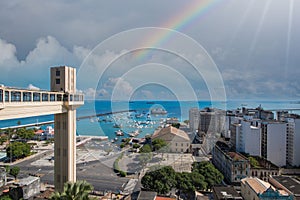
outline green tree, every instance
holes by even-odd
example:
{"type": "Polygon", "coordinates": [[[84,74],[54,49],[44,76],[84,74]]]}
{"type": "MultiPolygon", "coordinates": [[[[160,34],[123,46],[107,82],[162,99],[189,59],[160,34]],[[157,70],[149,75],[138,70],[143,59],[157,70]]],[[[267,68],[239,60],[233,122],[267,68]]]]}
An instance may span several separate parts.
{"type": "Polygon", "coordinates": [[[205,161],[203,162],[197,163],[193,163],[193,167],[192,172],[194,172],[202,175],[207,185],[207,189],[210,189],[213,185],[220,184],[224,178],[224,177],[220,171],[216,169],[212,163],[205,161]]]}
{"type": "Polygon", "coordinates": [[[10,168],[9,174],[12,175],[16,180],[17,178],[17,177],[20,171],[20,168],[18,166],[14,166],[10,168]]]}
{"type": "Polygon", "coordinates": [[[174,123],[170,126],[176,127],[175,128],[179,129],[180,125],[180,123],[174,123]]]}
{"type": "Polygon", "coordinates": [[[148,153],[152,152],[151,146],[148,144],[143,145],[140,149],[140,153],[148,153]]]}
{"type": "Polygon", "coordinates": [[[7,148],[6,149],[7,157],[17,158],[22,158],[30,155],[30,150],[31,152],[30,146],[29,144],[20,142],[14,142],[10,144],[9,144],[7,148]]]}
{"type": "Polygon", "coordinates": [[[120,148],[124,148],[125,146],[124,142],[123,144],[122,142],[120,145],[120,148]]]}
{"type": "Polygon", "coordinates": [[[0,145],[4,145],[2,144],[8,140],[8,136],[6,135],[4,135],[0,137],[0,145]]]}
{"type": "Polygon", "coordinates": [[[190,176],[191,176],[191,179],[190,179],[192,183],[192,184],[195,188],[197,190],[206,190],[207,188],[207,182],[206,184],[204,176],[198,173],[192,172],[190,176]]]}
{"type": "Polygon", "coordinates": [[[10,169],[10,166],[8,165],[6,165],[4,166],[7,173],[9,173],[10,169]]]}
{"type": "Polygon", "coordinates": [[[3,195],[5,196],[1,196],[0,199],[1,200],[12,200],[12,197],[11,199],[9,195],[3,195]]]}
{"type": "Polygon", "coordinates": [[[169,192],[170,190],[176,186],[176,177],[175,179],[176,174],[173,168],[169,166],[165,166],[167,167],[164,167],[155,171],[147,172],[141,181],[142,184],[145,189],[154,191],[160,194],[165,194],[169,192]]]}
{"type": "Polygon", "coordinates": [[[189,120],[184,120],[184,123],[188,125],[189,124],[189,120]]]}
{"type": "Polygon", "coordinates": [[[138,144],[133,144],[133,148],[136,149],[140,147],[140,145],[138,144]]]}
{"type": "Polygon", "coordinates": [[[191,180],[192,176],[191,178],[191,173],[183,172],[181,173],[176,173],[176,185],[177,189],[178,189],[185,192],[191,192],[195,191],[195,188],[191,180]]]}
{"type": "Polygon", "coordinates": [[[94,198],[89,197],[89,193],[93,191],[93,186],[89,183],[87,181],[83,180],[84,181],[78,181],[74,183],[68,182],[64,184],[64,188],[62,192],[54,192],[50,198],[52,200],[89,200],[94,198]]]}
{"type": "Polygon", "coordinates": [[[167,143],[162,139],[156,138],[158,139],[154,139],[152,142],[152,145],[153,151],[158,151],[164,147],[168,146],[167,145],[167,143]]]}
{"type": "Polygon", "coordinates": [[[250,156],[249,159],[251,166],[256,167],[258,167],[259,166],[259,162],[253,157],[250,156]]]}
{"type": "Polygon", "coordinates": [[[16,135],[17,133],[18,138],[26,140],[29,140],[33,138],[34,136],[34,130],[30,129],[20,128],[21,129],[17,129],[16,135]]]}

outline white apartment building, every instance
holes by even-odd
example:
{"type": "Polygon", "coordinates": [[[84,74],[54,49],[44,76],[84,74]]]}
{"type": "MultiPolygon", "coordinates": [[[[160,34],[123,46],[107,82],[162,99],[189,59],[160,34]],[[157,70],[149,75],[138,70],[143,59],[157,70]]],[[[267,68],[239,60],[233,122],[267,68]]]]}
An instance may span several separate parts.
{"type": "Polygon", "coordinates": [[[273,121],[265,121],[261,123],[262,136],[261,134],[262,139],[261,148],[262,157],[270,161],[276,165],[281,167],[286,165],[286,157],[287,153],[286,148],[287,139],[286,135],[286,124],[285,122],[273,121]]]}
{"type": "Polygon", "coordinates": [[[261,156],[261,137],[260,120],[258,119],[253,119],[248,117],[244,118],[246,119],[236,117],[236,119],[240,119],[236,122],[238,123],[231,124],[230,133],[231,131],[231,137],[230,139],[231,145],[236,151],[250,154],[251,155],[257,156],[261,156]]]}
{"type": "Polygon", "coordinates": [[[256,156],[261,156],[261,131],[260,127],[257,122],[259,122],[254,120],[252,121],[244,120],[242,121],[241,122],[241,127],[240,125],[239,131],[237,135],[238,141],[237,147],[237,151],[242,152],[248,153],[248,154],[256,156]]]}
{"type": "Polygon", "coordinates": [[[300,124],[300,120],[299,116],[290,116],[286,118],[285,117],[286,125],[286,139],[287,141],[286,146],[287,156],[286,161],[288,165],[295,166],[300,166],[300,124]]]}

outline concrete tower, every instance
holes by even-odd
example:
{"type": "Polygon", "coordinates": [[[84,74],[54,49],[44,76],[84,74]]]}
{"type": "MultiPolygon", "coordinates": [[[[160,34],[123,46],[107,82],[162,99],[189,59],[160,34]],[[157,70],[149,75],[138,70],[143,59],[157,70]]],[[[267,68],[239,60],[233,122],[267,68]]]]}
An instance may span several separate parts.
{"type": "Polygon", "coordinates": [[[62,100],[64,102],[63,106],[64,112],[54,115],[55,127],[55,133],[54,140],[55,144],[54,153],[54,159],[55,163],[54,168],[54,183],[56,191],[62,191],[64,183],[69,181],[74,183],[76,180],[76,108],[83,104],[77,104],[74,100],[76,91],[76,69],[71,67],[63,66],[51,68],[51,91],[56,92],[63,92],[62,100]]]}

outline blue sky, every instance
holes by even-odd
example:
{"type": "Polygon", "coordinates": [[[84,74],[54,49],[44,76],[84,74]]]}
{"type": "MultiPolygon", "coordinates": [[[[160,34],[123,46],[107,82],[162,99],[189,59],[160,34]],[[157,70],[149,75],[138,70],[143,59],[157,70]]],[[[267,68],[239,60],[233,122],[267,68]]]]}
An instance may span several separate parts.
{"type": "MultiPolygon", "coordinates": [[[[163,22],[171,21],[184,12],[188,4],[196,4],[196,1],[169,0],[165,1],[116,0],[104,1],[93,0],[85,1],[54,0],[41,2],[36,0],[19,1],[13,0],[0,1],[0,83],[10,86],[26,87],[35,87],[45,89],[49,89],[49,66],[66,65],[75,66],[80,72],[80,67],[85,67],[84,60],[88,60],[95,64],[93,70],[98,71],[105,70],[100,77],[93,77],[99,85],[90,87],[91,74],[81,74],[78,89],[85,93],[87,97],[95,95],[99,99],[110,99],[113,94],[120,94],[114,98],[157,99],[190,99],[194,95],[199,99],[209,99],[212,95],[208,88],[206,77],[196,76],[191,66],[182,60],[182,56],[198,63],[203,66],[208,66],[207,61],[211,56],[220,74],[226,94],[227,99],[299,99],[300,93],[299,75],[300,55],[300,2],[293,0],[225,0],[211,1],[212,7],[206,12],[198,16],[178,31],[198,43],[208,54],[191,49],[177,52],[173,54],[155,49],[147,50],[143,59],[137,59],[136,52],[130,52],[130,46],[125,45],[126,39],[120,42],[111,43],[115,48],[101,46],[102,42],[123,31],[146,27],[173,28],[168,26],[163,22]],[[119,58],[107,68],[102,65],[117,58],[119,58]],[[148,63],[154,63],[155,73],[148,72],[151,67],[148,63]],[[92,51],[97,45],[102,47],[102,51],[92,51]],[[193,95],[189,96],[181,91],[189,91],[193,90],[193,95]],[[140,65],[144,65],[145,69],[137,72],[140,65]],[[154,79],[155,74],[161,75],[161,79],[154,79]],[[160,69],[158,64],[165,66],[160,69]]],[[[169,39],[166,45],[176,44],[180,46],[185,46],[186,42],[180,39],[169,39]]],[[[136,35],[136,40],[127,42],[132,44],[149,39],[150,35],[136,35]]],[[[213,71],[209,80],[220,79],[213,71]]]]}

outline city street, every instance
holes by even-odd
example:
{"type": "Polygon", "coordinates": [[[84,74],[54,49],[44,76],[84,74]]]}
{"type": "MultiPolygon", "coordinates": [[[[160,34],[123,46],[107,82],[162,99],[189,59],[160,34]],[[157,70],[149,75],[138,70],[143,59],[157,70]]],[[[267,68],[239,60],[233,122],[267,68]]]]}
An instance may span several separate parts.
{"type": "MultiPolygon", "coordinates": [[[[106,165],[98,160],[93,161],[85,162],[77,164],[77,180],[85,180],[92,184],[97,191],[109,191],[118,192],[122,190],[125,186],[129,179],[130,178],[123,178],[119,177],[114,173],[112,168],[106,165]]],[[[30,174],[34,174],[41,177],[41,182],[53,185],[54,175],[54,161],[50,159],[53,157],[53,150],[49,150],[44,153],[18,163],[15,165],[20,167],[20,173],[19,178],[24,177],[30,174]]],[[[115,159],[113,157],[109,159],[115,159]]]]}

